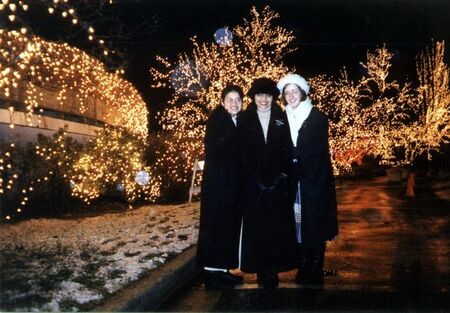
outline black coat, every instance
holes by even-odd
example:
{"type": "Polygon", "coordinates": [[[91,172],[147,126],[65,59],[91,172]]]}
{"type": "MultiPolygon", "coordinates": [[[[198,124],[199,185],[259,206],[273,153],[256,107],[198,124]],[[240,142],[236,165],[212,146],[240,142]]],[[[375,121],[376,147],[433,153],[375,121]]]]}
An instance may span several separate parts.
{"type": "Polygon", "coordinates": [[[204,142],[205,146],[205,163],[201,188],[200,225],[197,252],[197,263],[202,266],[230,269],[238,267],[239,237],[242,216],[238,208],[237,195],[239,172],[239,164],[237,128],[233,122],[229,113],[220,105],[210,115],[207,124],[204,142]]]}
{"type": "Polygon", "coordinates": [[[268,269],[279,271],[289,270],[296,267],[297,259],[296,254],[295,225],[291,190],[288,178],[277,183],[281,173],[289,175],[292,170],[292,160],[289,127],[285,116],[278,106],[272,106],[267,138],[267,143],[265,143],[262,127],[258,118],[255,104],[251,104],[247,110],[242,114],[242,121],[240,130],[241,148],[243,164],[242,177],[242,207],[244,215],[243,224],[242,253],[241,269],[245,272],[253,273],[268,269]],[[262,185],[267,186],[277,186],[273,191],[264,193],[259,190],[262,185]]]}
{"type": "Polygon", "coordinates": [[[294,171],[296,173],[292,188],[296,191],[297,181],[300,181],[302,212],[302,243],[314,245],[324,241],[333,239],[338,233],[337,210],[336,197],[334,179],[329,150],[328,135],[328,121],[326,116],[317,109],[313,107],[309,115],[300,128],[297,140],[297,147],[294,149],[291,141],[294,156],[299,158],[294,171]]]}

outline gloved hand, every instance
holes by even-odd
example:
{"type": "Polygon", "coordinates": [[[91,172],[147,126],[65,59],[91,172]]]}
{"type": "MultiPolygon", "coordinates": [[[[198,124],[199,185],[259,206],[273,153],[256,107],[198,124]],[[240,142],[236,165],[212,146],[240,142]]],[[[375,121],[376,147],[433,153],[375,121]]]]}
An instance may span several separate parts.
{"type": "Polygon", "coordinates": [[[264,195],[272,193],[278,186],[279,185],[272,184],[269,186],[267,186],[260,181],[258,179],[257,184],[258,190],[261,195],[264,195]]]}
{"type": "Polygon", "coordinates": [[[284,173],[282,173],[278,175],[273,182],[272,186],[276,188],[277,187],[279,186],[288,179],[288,175],[284,173]]]}
{"type": "Polygon", "coordinates": [[[261,195],[266,194],[268,191],[268,187],[259,180],[256,181],[258,191],[261,195]]]}

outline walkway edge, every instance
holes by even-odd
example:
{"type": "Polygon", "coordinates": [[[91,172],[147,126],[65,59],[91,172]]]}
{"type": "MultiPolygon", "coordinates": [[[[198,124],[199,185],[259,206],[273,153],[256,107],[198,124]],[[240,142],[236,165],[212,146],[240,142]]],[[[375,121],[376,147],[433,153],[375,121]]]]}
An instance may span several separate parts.
{"type": "Polygon", "coordinates": [[[155,311],[171,296],[182,288],[196,276],[200,273],[200,269],[196,264],[196,244],[187,249],[170,261],[149,272],[146,276],[120,290],[109,298],[101,305],[90,310],[94,312],[132,312],[155,311]]]}

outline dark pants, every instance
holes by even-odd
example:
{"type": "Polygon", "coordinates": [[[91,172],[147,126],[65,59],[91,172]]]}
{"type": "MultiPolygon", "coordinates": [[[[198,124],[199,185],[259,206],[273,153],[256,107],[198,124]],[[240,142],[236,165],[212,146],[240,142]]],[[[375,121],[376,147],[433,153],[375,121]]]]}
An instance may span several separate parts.
{"type": "Polygon", "coordinates": [[[298,267],[298,272],[296,278],[296,282],[300,284],[323,284],[323,275],[324,277],[323,268],[326,245],[325,241],[315,245],[299,244],[300,254],[300,263],[298,267]]]}

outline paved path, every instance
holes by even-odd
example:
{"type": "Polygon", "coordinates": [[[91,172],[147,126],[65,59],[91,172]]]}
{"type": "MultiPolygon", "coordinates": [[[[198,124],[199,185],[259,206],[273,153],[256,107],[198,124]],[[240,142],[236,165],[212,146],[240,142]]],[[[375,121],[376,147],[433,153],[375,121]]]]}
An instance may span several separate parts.
{"type": "Polygon", "coordinates": [[[405,184],[389,184],[385,177],[364,181],[359,180],[340,182],[337,188],[338,193],[340,232],[338,239],[328,245],[325,266],[327,275],[323,290],[300,288],[294,283],[295,271],[280,274],[281,287],[274,291],[266,291],[257,287],[254,275],[245,275],[246,283],[241,288],[226,292],[214,291],[206,291],[199,280],[195,282],[183,293],[171,299],[161,310],[166,311],[302,311],[307,310],[330,311],[450,311],[450,178],[417,178],[416,197],[411,199],[404,196],[405,184]]]}

